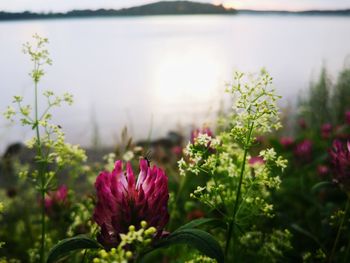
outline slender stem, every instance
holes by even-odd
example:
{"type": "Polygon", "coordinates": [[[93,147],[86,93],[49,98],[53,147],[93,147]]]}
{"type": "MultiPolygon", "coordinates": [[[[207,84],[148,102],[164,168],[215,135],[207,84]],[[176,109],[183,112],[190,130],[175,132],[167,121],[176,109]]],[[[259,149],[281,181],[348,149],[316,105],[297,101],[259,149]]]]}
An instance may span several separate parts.
{"type": "Polygon", "coordinates": [[[186,184],[188,175],[186,175],[182,177],[180,183],[176,196],[175,203],[177,205],[179,201],[179,199],[181,195],[185,185],[186,184]]]}
{"type": "Polygon", "coordinates": [[[232,218],[230,219],[228,229],[226,241],[225,251],[225,255],[227,258],[230,242],[232,237],[234,233],[234,224],[240,198],[243,179],[247,156],[252,133],[254,125],[253,121],[249,126],[249,132],[248,132],[244,146],[244,152],[243,161],[241,167],[239,181],[234,207],[232,218]]]}
{"type": "Polygon", "coordinates": [[[254,181],[250,186],[246,193],[245,194],[242,198],[242,201],[237,210],[236,215],[237,217],[241,209],[244,205],[244,203],[249,195],[254,185],[254,181]]]}
{"type": "MultiPolygon", "coordinates": [[[[214,174],[210,171],[208,171],[200,167],[199,168],[199,169],[207,174],[212,177],[215,185],[218,190],[219,186],[219,185],[214,174]]],[[[225,213],[227,209],[226,206],[225,200],[221,191],[219,191],[218,194],[221,200],[222,204],[224,208],[225,213]]],[[[219,211],[221,210],[217,209],[222,215],[226,217],[227,216],[223,213],[219,211]]],[[[216,201],[214,200],[215,203],[218,208],[218,205],[216,201]]]]}
{"type": "Polygon", "coordinates": [[[218,193],[224,208],[224,211],[226,211],[226,205],[225,200],[222,194],[222,191],[219,190],[219,185],[216,179],[214,174],[213,173],[212,177],[216,187],[219,191],[218,193]]]}
{"type": "Polygon", "coordinates": [[[81,262],[82,263],[86,262],[85,261],[88,250],[86,249],[85,248],[84,252],[81,262]]]}
{"type": "Polygon", "coordinates": [[[335,253],[336,248],[339,240],[343,225],[344,224],[347,213],[350,203],[350,197],[348,197],[347,200],[343,217],[342,218],[341,222],[338,229],[335,241],[333,245],[333,246],[330,257],[329,258],[329,262],[331,263],[333,259],[333,257],[335,253]]]}
{"type": "MultiPolygon", "coordinates": [[[[45,232],[46,228],[45,213],[45,194],[46,190],[45,166],[43,153],[41,141],[40,136],[39,124],[38,109],[38,80],[36,79],[34,80],[35,92],[34,104],[35,112],[34,124],[36,135],[36,140],[38,170],[38,174],[40,182],[41,205],[41,237],[40,258],[40,262],[43,263],[45,262],[45,232]]],[[[35,63],[34,68],[35,72],[39,70],[39,65],[35,63]]]]}
{"type": "Polygon", "coordinates": [[[230,243],[233,230],[234,224],[233,226],[234,221],[232,218],[229,222],[228,230],[227,235],[226,241],[225,252],[225,258],[227,258],[229,247],[230,243]]]}

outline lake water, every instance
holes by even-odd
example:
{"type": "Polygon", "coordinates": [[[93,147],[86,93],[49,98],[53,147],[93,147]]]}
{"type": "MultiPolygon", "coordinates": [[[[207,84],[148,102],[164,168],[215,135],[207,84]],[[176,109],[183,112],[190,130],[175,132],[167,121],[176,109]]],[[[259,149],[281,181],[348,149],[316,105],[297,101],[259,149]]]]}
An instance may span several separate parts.
{"type": "MultiPolygon", "coordinates": [[[[47,69],[47,74],[40,87],[53,90],[58,93],[69,91],[75,95],[75,106],[61,108],[55,112],[56,120],[64,129],[70,142],[88,145],[93,135],[93,123],[97,123],[102,141],[105,145],[115,143],[123,126],[127,125],[134,138],[146,138],[152,125],[152,138],[164,135],[169,129],[181,127],[185,130],[192,126],[210,120],[217,110],[224,96],[224,82],[231,80],[233,70],[256,72],[264,66],[274,78],[277,90],[284,98],[282,103],[293,100],[297,95],[308,87],[310,81],[317,78],[322,65],[326,65],[333,78],[344,66],[350,53],[350,17],[255,15],[238,15],[234,16],[167,16],[120,18],[105,18],[0,22],[0,111],[4,110],[11,100],[13,95],[17,94],[32,98],[32,84],[27,74],[31,67],[27,57],[21,53],[21,45],[35,33],[48,37],[50,41],[49,49],[54,62],[53,66],[47,69]]],[[[2,150],[7,143],[31,137],[31,131],[17,126],[10,126],[1,118],[0,123],[0,146],[2,150]]]]}

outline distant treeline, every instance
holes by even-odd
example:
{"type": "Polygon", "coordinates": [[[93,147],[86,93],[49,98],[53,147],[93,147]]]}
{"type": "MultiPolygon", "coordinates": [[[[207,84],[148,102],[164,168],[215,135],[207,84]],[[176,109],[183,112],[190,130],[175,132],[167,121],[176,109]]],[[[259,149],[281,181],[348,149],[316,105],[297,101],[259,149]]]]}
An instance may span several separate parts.
{"type": "Polygon", "coordinates": [[[20,13],[0,12],[0,20],[36,19],[54,18],[93,17],[101,17],[124,16],[133,16],[156,15],[178,15],[201,14],[233,14],[237,12],[233,9],[227,9],[220,5],[216,5],[186,1],[169,1],[165,2],[158,2],[135,7],[121,9],[117,10],[113,9],[85,10],[75,10],[65,13],[36,13],[26,12],[20,13]]]}
{"type": "Polygon", "coordinates": [[[345,9],[341,10],[317,10],[297,11],[271,11],[267,10],[263,11],[251,10],[237,10],[238,15],[239,14],[260,14],[267,15],[271,14],[282,15],[315,15],[334,16],[349,16],[350,14],[350,9],[345,9]]]}
{"type": "Polygon", "coordinates": [[[62,18],[102,17],[127,16],[166,15],[184,15],[207,14],[281,14],[304,15],[350,15],[350,9],[346,10],[330,10],[322,11],[318,10],[297,12],[281,11],[263,11],[243,10],[227,9],[220,5],[215,5],[207,3],[202,3],[187,1],[162,1],[160,2],[153,3],[135,7],[121,9],[117,10],[113,9],[85,10],[75,10],[64,13],[38,13],[24,12],[18,13],[4,12],[0,12],[0,20],[16,20],[39,19],[62,18]]]}

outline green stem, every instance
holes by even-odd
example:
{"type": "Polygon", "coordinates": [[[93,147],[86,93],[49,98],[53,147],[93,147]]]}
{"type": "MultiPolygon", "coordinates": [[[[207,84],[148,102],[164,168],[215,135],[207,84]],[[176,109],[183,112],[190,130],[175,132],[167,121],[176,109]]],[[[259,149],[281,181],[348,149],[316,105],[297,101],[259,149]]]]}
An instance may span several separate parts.
{"type": "MultiPolygon", "coordinates": [[[[199,168],[200,170],[206,173],[213,178],[214,183],[217,189],[219,188],[219,185],[214,174],[210,171],[208,171],[200,167],[199,168]]],[[[227,209],[225,200],[221,191],[219,191],[218,194],[221,200],[222,204],[224,208],[225,213],[227,209]]],[[[225,217],[227,216],[223,213],[217,208],[218,211],[225,217]]],[[[216,207],[220,207],[219,206],[215,200],[214,200],[216,207]]]]}
{"type": "Polygon", "coordinates": [[[333,246],[330,257],[329,258],[329,262],[331,263],[333,259],[335,252],[340,236],[343,225],[344,224],[347,213],[349,207],[350,201],[350,197],[348,196],[345,208],[344,214],[338,229],[335,241],[333,245],[333,246]]]}
{"type": "Polygon", "coordinates": [[[236,215],[237,217],[241,209],[244,205],[244,203],[249,195],[254,185],[254,181],[253,181],[245,194],[242,198],[242,201],[237,210],[236,215]]]}
{"type": "Polygon", "coordinates": [[[247,156],[250,142],[254,125],[253,121],[249,126],[249,132],[248,132],[244,146],[244,154],[240,172],[239,183],[237,188],[237,192],[235,201],[233,213],[232,217],[229,222],[228,230],[227,234],[225,250],[225,256],[227,257],[231,239],[234,234],[234,224],[239,202],[243,180],[243,176],[244,174],[247,156]]]}
{"type": "Polygon", "coordinates": [[[88,250],[86,249],[85,248],[84,252],[81,262],[82,263],[86,262],[85,261],[88,250]]]}
{"type": "Polygon", "coordinates": [[[227,235],[226,241],[225,252],[225,258],[227,258],[228,254],[229,247],[231,239],[231,238],[233,231],[234,221],[232,218],[229,222],[228,230],[227,235]]]}
{"type": "Polygon", "coordinates": [[[225,200],[223,196],[222,191],[219,190],[219,184],[218,184],[214,174],[212,174],[212,177],[216,187],[219,191],[218,194],[221,200],[222,204],[224,208],[224,210],[227,214],[226,209],[227,211],[226,206],[225,200]]]}
{"type": "MultiPolygon", "coordinates": [[[[35,87],[35,99],[34,103],[35,111],[35,120],[34,124],[35,128],[37,142],[36,143],[37,150],[38,174],[40,180],[41,186],[40,184],[41,204],[41,237],[40,258],[40,262],[43,263],[45,262],[45,232],[46,228],[45,213],[45,194],[46,190],[45,173],[45,165],[40,136],[39,124],[38,111],[38,81],[36,80],[34,81],[35,87]]],[[[39,66],[36,64],[34,69],[38,70],[39,66]]]]}

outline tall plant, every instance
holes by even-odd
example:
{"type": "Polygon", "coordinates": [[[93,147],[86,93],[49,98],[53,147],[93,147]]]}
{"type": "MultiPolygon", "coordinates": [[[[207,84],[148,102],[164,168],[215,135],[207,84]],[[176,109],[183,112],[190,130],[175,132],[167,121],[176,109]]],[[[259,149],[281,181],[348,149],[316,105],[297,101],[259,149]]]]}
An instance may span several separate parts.
{"type": "Polygon", "coordinates": [[[53,91],[39,89],[39,85],[45,74],[45,67],[53,64],[46,46],[49,40],[36,34],[33,37],[34,43],[28,42],[23,45],[23,52],[30,57],[33,67],[29,74],[33,82],[33,98],[31,103],[25,103],[26,101],[22,96],[14,96],[13,105],[8,107],[4,115],[8,119],[12,121],[16,119],[24,126],[28,126],[33,130],[34,136],[26,143],[27,147],[35,149],[36,154],[35,159],[36,167],[30,172],[28,171],[21,175],[26,177],[32,182],[40,197],[40,206],[41,214],[40,218],[41,230],[39,251],[36,255],[35,261],[45,262],[46,250],[46,222],[45,197],[48,192],[56,188],[56,175],[64,168],[70,168],[70,174],[73,176],[80,173],[81,162],[86,160],[85,152],[77,146],[72,145],[65,142],[65,135],[60,126],[51,122],[52,118],[51,109],[59,106],[63,103],[70,105],[74,102],[72,95],[66,93],[61,96],[56,95],[53,91]],[[43,105],[38,105],[41,97],[45,98],[47,102],[43,105]]]}
{"type": "Polygon", "coordinates": [[[279,114],[276,102],[279,98],[271,87],[272,78],[264,70],[259,77],[247,76],[242,73],[236,73],[233,83],[229,84],[227,90],[233,97],[232,113],[222,119],[219,124],[225,128],[215,136],[204,133],[200,134],[193,142],[189,143],[185,151],[187,156],[179,162],[181,173],[186,176],[190,173],[200,176],[207,176],[208,180],[206,185],[198,187],[191,196],[208,206],[222,218],[226,225],[225,248],[225,254],[227,262],[237,261],[241,258],[253,255],[270,260],[275,260],[282,255],[283,251],[290,248],[289,238],[291,234],[286,230],[274,230],[270,233],[262,233],[259,228],[269,218],[274,216],[273,205],[270,201],[269,196],[274,189],[278,189],[281,181],[278,174],[286,167],[286,161],[271,148],[260,151],[259,155],[255,156],[257,141],[257,136],[270,132],[280,127],[279,114]],[[252,243],[256,246],[253,250],[259,253],[248,253],[252,243]],[[273,236],[281,236],[274,242],[270,242],[273,236]]]}

